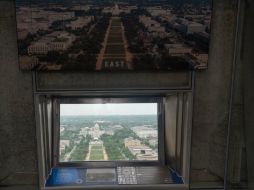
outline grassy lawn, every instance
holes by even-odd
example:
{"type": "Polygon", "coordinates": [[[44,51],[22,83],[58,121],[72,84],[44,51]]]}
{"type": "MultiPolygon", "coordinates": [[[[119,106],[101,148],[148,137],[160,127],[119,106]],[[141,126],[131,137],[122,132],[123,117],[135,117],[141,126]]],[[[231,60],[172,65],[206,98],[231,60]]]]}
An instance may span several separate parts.
{"type": "Polygon", "coordinates": [[[114,27],[120,27],[121,25],[121,21],[119,20],[112,20],[111,26],[114,27]]]}
{"type": "Polygon", "coordinates": [[[109,35],[108,42],[109,43],[123,43],[123,40],[122,35],[114,35],[116,36],[112,35],[110,37],[109,35]]]}
{"type": "Polygon", "coordinates": [[[92,145],[91,149],[102,149],[104,148],[100,145],[92,145]]]}
{"type": "Polygon", "coordinates": [[[106,46],[106,50],[105,54],[124,54],[125,53],[124,46],[125,45],[110,45],[112,44],[106,46]]]}
{"type": "Polygon", "coordinates": [[[122,28],[120,27],[112,27],[110,30],[110,34],[120,34],[121,36],[122,32],[122,28]]]}
{"type": "Polygon", "coordinates": [[[91,148],[90,156],[90,160],[104,160],[103,149],[101,145],[93,145],[91,148]]]}

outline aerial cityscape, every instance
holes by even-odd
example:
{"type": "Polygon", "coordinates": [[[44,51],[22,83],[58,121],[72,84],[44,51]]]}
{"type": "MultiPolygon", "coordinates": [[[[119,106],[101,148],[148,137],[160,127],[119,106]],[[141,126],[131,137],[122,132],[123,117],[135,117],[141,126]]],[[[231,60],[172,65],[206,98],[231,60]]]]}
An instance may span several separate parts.
{"type": "Polygon", "coordinates": [[[208,65],[209,39],[210,39],[212,6],[212,0],[96,0],[16,0],[17,29],[20,70],[40,70],[45,71],[72,70],[97,71],[138,70],[170,70],[193,69],[206,69],[208,65]]]}
{"type": "Polygon", "coordinates": [[[128,160],[158,160],[158,138],[157,115],[129,115],[107,116],[100,115],[102,116],[61,116],[60,137],[60,162],[77,161],[105,161],[128,160]]]}

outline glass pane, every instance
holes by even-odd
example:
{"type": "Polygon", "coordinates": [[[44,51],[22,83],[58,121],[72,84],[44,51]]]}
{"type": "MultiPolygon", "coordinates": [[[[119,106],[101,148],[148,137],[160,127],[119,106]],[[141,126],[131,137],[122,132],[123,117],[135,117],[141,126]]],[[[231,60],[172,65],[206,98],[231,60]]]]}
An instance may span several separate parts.
{"type": "Polygon", "coordinates": [[[60,162],[77,161],[103,161],[126,160],[158,160],[158,128],[157,103],[116,103],[112,104],[61,104],[60,107],[60,162]]]}

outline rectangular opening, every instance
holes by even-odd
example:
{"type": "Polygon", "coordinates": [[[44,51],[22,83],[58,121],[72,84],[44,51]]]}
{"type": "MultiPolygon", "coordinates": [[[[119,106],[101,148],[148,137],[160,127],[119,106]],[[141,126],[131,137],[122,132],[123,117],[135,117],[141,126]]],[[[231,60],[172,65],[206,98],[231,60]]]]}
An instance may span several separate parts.
{"type": "Polygon", "coordinates": [[[149,162],[159,164],[163,158],[163,138],[159,138],[164,134],[161,132],[162,128],[161,102],[160,98],[72,98],[60,98],[57,104],[59,114],[57,118],[58,124],[58,128],[56,131],[58,137],[57,144],[58,146],[56,151],[57,155],[57,163],[62,164],[79,163],[88,165],[95,162],[108,163],[145,163],[149,162]]]}
{"type": "Polygon", "coordinates": [[[159,184],[166,187],[176,187],[180,189],[187,189],[188,179],[190,133],[189,118],[191,94],[189,93],[173,93],[166,95],[148,96],[142,95],[138,96],[98,96],[60,95],[48,96],[40,95],[36,97],[37,113],[38,119],[38,134],[40,143],[39,152],[42,156],[42,161],[39,168],[42,170],[40,182],[42,187],[69,186],[83,188],[90,188],[91,185],[106,185],[105,188],[120,185],[140,185],[140,188],[147,185],[154,185],[159,184]]]}

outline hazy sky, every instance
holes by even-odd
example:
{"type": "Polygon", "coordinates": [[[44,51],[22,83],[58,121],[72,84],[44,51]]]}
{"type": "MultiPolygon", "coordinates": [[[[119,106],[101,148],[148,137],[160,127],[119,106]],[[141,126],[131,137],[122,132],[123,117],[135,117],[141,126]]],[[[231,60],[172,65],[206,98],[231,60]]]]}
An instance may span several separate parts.
{"type": "Polygon", "coordinates": [[[63,115],[146,115],[157,114],[157,104],[155,103],[133,103],[123,104],[117,103],[119,104],[61,104],[60,107],[60,114],[63,115]]]}

